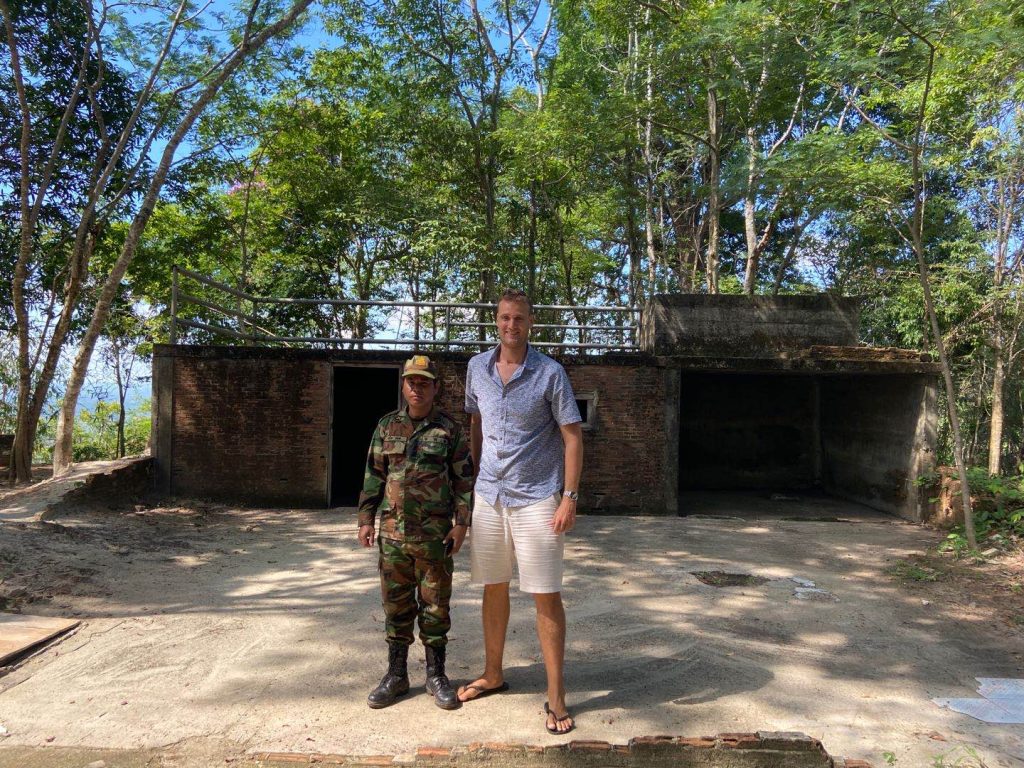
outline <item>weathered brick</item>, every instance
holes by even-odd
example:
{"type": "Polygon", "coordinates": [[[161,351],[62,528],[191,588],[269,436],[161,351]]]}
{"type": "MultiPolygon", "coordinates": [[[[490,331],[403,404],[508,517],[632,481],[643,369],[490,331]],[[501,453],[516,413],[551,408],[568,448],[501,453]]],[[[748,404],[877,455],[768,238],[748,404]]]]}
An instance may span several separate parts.
{"type": "Polygon", "coordinates": [[[720,745],[728,748],[745,749],[755,749],[761,747],[761,741],[756,733],[723,733],[718,736],[720,745]]]}
{"type": "Polygon", "coordinates": [[[629,742],[630,752],[649,753],[657,753],[675,750],[674,737],[670,736],[659,735],[657,736],[645,736],[632,738],[629,742]]]}
{"type": "Polygon", "coordinates": [[[415,754],[416,760],[439,760],[450,759],[452,756],[452,749],[445,747],[419,747],[415,754]]]}
{"type": "Polygon", "coordinates": [[[611,746],[607,741],[585,740],[575,740],[569,742],[568,748],[571,753],[580,753],[601,754],[611,752],[611,746]]]}
{"type": "Polygon", "coordinates": [[[764,748],[778,750],[810,750],[822,747],[818,740],[799,732],[777,732],[759,731],[757,734],[761,741],[764,748]]]}
{"type": "Polygon", "coordinates": [[[526,746],[523,744],[519,744],[499,742],[490,742],[482,744],[482,748],[488,752],[504,754],[524,754],[526,751],[526,746]]]}
{"type": "Polygon", "coordinates": [[[716,745],[716,739],[713,737],[700,737],[696,738],[679,738],[676,743],[681,746],[688,747],[705,749],[714,748],[716,745]]]}
{"type": "MultiPolygon", "coordinates": [[[[370,353],[263,350],[197,348],[172,354],[169,386],[160,385],[154,397],[167,396],[173,404],[173,419],[157,428],[173,430],[170,441],[155,435],[155,445],[169,445],[170,467],[162,466],[165,456],[158,457],[159,473],[166,473],[174,493],[235,500],[320,506],[325,504],[329,471],[332,369],[335,363],[358,362],[370,353]]],[[[580,512],[666,513],[666,472],[676,471],[665,465],[668,440],[664,408],[668,397],[666,372],[650,361],[625,365],[589,358],[560,358],[578,394],[597,392],[594,428],[583,431],[585,456],[580,512]]],[[[467,425],[463,409],[466,362],[469,355],[439,354],[442,384],[439,404],[467,425]]],[[[377,353],[367,359],[398,365],[408,354],[404,352],[377,353]]],[[[156,356],[170,354],[161,347],[156,356]]]]}
{"type": "Polygon", "coordinates": [[[394,761],[394,756],[388,755],[371,755],[365,756],[352,757],[348,764],[355,766],[391,766],[394,761]]]}

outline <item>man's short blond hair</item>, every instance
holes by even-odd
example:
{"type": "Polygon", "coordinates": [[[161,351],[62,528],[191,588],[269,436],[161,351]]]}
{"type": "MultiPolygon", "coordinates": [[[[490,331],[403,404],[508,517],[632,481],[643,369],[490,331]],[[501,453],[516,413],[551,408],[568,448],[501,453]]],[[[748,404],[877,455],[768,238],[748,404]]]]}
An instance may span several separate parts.
{"type": "Polygon", "coordinates": [[[526,304],[530,315],[534,314],[532,302],[526,292],[517,289],[505,288],[499,300],[499,304],[503,301],[507,301],[526,304]]]}

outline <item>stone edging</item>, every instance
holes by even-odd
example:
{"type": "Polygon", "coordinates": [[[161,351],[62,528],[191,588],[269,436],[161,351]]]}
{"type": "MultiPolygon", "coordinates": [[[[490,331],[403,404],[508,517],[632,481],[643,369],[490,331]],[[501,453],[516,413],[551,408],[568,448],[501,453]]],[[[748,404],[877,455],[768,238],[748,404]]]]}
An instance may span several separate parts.
{"type": "Polygon", "coordinates": [[[305,764],[342,765],[351,768],[382,768],[404,766],[427,768],[445,766],[490,764],[499,768],[516,768],[520,766],[561,765],[634,768],[651,766],[679,768],[694,766],[720,766],[731,768],[872,768],[866,761],[829,757],[820,741],[798,732],[761,732],[754,733],[723,733],[713,737],[689,738],[674,736],[650,736],[633,738],[625,746],[602,741],[572,741],[562,744],[544,746],[503,743],[474,743],[451,747],[420,747],[412,754],[364,756],[310,753],[258,752],[250,756],[259,763],[268,766],[305,764]]]}

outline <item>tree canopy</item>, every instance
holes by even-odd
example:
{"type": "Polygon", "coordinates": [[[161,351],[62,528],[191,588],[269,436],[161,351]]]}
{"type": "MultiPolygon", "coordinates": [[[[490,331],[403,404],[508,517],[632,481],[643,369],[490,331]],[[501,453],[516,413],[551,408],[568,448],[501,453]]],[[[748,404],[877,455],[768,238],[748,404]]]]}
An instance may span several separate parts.
{"type": "MultiPolygon", "coordinates": [[[[165,334],[172,263],[190,267],[253,294],[282,297],[490,301],[504,284],[528,289],[537,303],[638,305],[657,292],[832,293],[864,296],[863,337],[875,344],[948,351],[955,412],[963,422],[966,463],[1013,471],[1024,457],[1024,422],[1020,362],[1022,254],[1022,7],[1011,0],[856,0],[840,4],[811,0],[654,0],[637,4],[599,0],[368,0],[320,5],[300,38],[277,42],[219,92],[190,133],[191,156],[172,165],[119,286],[124,303],[153,309],[155,341],[165,334]],[[934,324],[925,292],[934,293],[934,324]]],[[[35,322],[66,295],[67,241],[82,216],[81,182],[100,141],[93,109],[111,126],[125,122],[144,82],[138,73],[157,49],[123,30],[101,88],[87,94],[73,120],[31,243],[31,267],[24,282],[34,339],[50,334],[35,322]]],[[[34,107],[30,157],[40,165],[81,66],[72,40],[91,15],[56,0],[21,0],[6,13],[9,33],[21,42],[27,94],[34,107]],[[38,21],[60,17],[62,27],[38,21]]],[[[4,296],[16,282],[20,110],[12,88],[1,95],[3,196],[4,296]]],[[[373,314],[284,307],[271,320],[297,334],[366,336],[377,331],[373,314]]],[[[88,266],[87,289],[111,271],[143,200],[139,191],[110,206],[109,224],[95,231],[98,258],[88,266]]],[[[131,141],[144,143],[153,120],[174,112],[169,89],[155,96],[131,141]]],[[[159,156],[141,146],[116,172],[148,179],[159,156]]],[[[175,73],[198,73],[216,59],[195,49],[175,60],[175,73]]],[[[71,312],[66,343],[89,322],[87,314],[71,312]]],[[[225,46],[209,28],[210,46],[225,46]]]]}

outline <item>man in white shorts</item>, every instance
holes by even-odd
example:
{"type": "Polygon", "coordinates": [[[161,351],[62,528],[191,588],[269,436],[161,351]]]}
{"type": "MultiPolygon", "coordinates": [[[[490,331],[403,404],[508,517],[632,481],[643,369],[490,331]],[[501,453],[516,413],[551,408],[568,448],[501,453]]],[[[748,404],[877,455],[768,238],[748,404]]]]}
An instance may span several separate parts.
{"type": "Polygon", "coordinates": [[[536,623],[547,675],[546,729],[553,734],[568,734],[576,725],[566,706],[563,672],[566,623],[561,597],[564,533],[574,527],[582,460],[581,418],[567,374],[561,365],[528,344],[534,314],[528,297],[522,291],[505,291],[496,310],[500,346],[471,358],[467,372],[465,409],[471,414],[470,446],[477,472],[471,541],[471,581],[484,584],[482,616],[485,648],[485,669],[482,677],[458,689],[459,700],[466,702],[509,689],[503,675],[503,654],[510,610],[509,585],[517,562],[521,591],[534,594],[536,623]]]}

